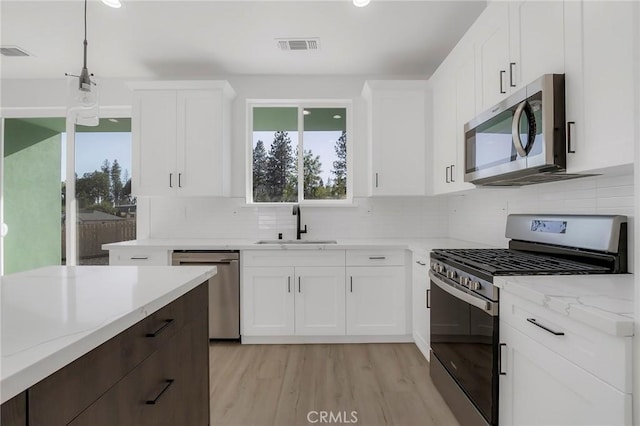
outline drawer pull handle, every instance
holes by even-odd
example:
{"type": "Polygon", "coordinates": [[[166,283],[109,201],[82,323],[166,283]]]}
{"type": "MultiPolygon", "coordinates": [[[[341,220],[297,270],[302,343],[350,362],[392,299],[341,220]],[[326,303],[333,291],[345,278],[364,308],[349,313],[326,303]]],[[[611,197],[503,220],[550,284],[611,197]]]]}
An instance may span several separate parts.
{"type": "Polygon", "coordinates": [[[548,332],[556,336],[561,336],[566,335],[564,334],[566,333],[562,332],[555,331],[543,325],[539,324],[535,318],[527,318],[527,321],[538,327],[539,327],[548,332]]]}
{"type": "Polygon", "coordinates": [[[151,400],[147,400],[146,403],[148,405],[155,405],[158,401],[161,396],[166,392],[173,383],[175,379],[169,379],[165,381],[165,384],[160,392],[155,398],[151,400]]]}
{"type": "Polygon", "coordinates": [[[147,260],[149,259],[148,256],[134,256],[129,258],[131,259],[129,260],[147,260]]]}
{"type": "Polygon", "coordinates": [[[171,325],[174,321],[174,319],[167,319],[169,320],[165,320],[161,326],[153,332],[152,333],[148,333],[147,332],[146,337],[156,337],[160,334],[171,325]]]}
{"type": "Polygon", "coordinates": [[[429,309],[431,308],[430,303],[430,289],[427,289],[426,292],[426,308],[429,309]]]}
{"type": "Polygon", "coordinates": [[[386,258],[386,256],[369,256],[369,260],[385,260],[386,258]]]}
{"type": "Polygon", "coordinates": [[[421,266],[426,266],[426,263],[420,261],[416,261],[417,264],[421,266]]]}

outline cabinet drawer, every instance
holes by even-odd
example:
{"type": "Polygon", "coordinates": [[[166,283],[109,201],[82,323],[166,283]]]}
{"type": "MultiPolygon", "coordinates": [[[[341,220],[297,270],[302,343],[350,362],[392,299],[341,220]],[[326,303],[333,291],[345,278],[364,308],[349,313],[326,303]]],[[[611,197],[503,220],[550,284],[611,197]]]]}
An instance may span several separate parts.
{"type": "Polygon", "coordinates": [[[507,292],[502,292],[500,296],[500,319],[531,338],[613,386],[626,393],[630,393],[632,389],[631,377],[625,373],[631,371],[632,355],[632,337],[615,337],[590,327],[580,322],[557,313],[507,292]],[[555,335],[551,332],[533,324],[530,320],[553,331],[565,333],[563,335],[555,335]]]}
{"type": "Polygon", "coordinates": [[[290,266],[345,266],[345,250],[328,250],[290,249],[288,250],[247,250],[242,252],[242,260],[243,266],[252,267],[275,266],[275,267],[290,266]]]}
{"type": "Polygon", "coordinates": [[[209,423],[208,373],[208,335],[206,315],[200,314],[195,320],[188,324],[125,377],[84,411],[70,424],[74,426],[147,425],[186,425],[203,426],[209,423]]]}
{"type": "Polygon", "coordinates": [[[29,402],[28,407],[30,423],[40,425],[64,425],[75,417],[130,371],[170,339],[180,329],[198,315],[207,311],[208,285],[204,284],[197,287],[188,293],[89,352],[80,358],[31,387],[28,394],[29,402]]]}
{"type": "Polygon", "coordinates": [[[148,250],[109,250],[109,265],[130,266],[165,266],[170,265],[169,258],[169,250],[156,250],[152,251],[148,250]]]}
{"type": "Polygon", "coordinates": [[[346,262],[347,266],[403,266],[405,263],[405,252],[401,250],[384,250],[375,249],[371,250],[348,250],[346,253],[346,262]]]}

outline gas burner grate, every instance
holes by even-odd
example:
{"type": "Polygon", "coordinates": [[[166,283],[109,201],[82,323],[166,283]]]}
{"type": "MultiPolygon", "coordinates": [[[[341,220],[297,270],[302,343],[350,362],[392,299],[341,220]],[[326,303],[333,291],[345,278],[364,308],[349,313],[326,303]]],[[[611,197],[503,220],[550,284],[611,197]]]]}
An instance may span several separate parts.
{"type": "Polygon", "coordinates": [[[492,275],[516,275],[571,274],[582,274],[605,273],[610,272],[609,268],[574,261],[561,258],[506,249],[439,249],[434,252],[460,263],[485,271],[492,275]]]}

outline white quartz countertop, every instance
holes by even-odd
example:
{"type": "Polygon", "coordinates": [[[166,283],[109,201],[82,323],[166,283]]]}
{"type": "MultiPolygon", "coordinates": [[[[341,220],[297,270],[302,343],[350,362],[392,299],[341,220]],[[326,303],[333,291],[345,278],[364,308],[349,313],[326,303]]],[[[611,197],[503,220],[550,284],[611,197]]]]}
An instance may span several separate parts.
{"type": "Polygon", "coordinates": [[[192,267],[78,266],[52,266],[0,277],[1,344],[0,349],[0,404],[4,402],[75,360],[204,282],[217,272],[215,267],[207,266],[192,267]]]}
{"type": "Polygon", "coordinates": [[[582,275],[495,277],[494,284],[505,291],[545,307],[553,311],[582,322],[602,331],[615,336],[632,336],[634,332],[634,274],[616,274],[614,275],[582,275]]]}
{"type": "Polygon", "coordinates": [[[279,250],[286,249],[321,250],[368,249],[372,248],[387,249],[408,249],[426,253],[436,248],[484,248],[491,247],[484,244],[448,238],[402,239],[337,239],[337,244],[256,244],[257,239],[151,239],[135,240],[116,243],[105,244],[101,247],[106,250],[115,249],[132,249],[197,250],[279,250]]]}

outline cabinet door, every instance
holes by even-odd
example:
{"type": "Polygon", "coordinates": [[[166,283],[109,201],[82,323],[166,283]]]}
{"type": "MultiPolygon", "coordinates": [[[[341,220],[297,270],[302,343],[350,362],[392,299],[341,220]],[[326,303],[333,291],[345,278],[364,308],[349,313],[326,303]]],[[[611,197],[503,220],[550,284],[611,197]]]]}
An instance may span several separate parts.
{"type": "Polygon", "coordinates": [[[374,90],[372,110],[372,131],[373,195],[426,195],[425,165],[426,161],[426,138],[425,123],[426,119],[425,102],[425,93],[423,89],[409,90],[374,90]]]}
{"type": "Polygon", "coordinates": [[[245,267],[242,272],[243,292],[242,298],[243,304],[241,308],[242,316],[242,334],[248,336],[271,336],[294,335],[294,267],[245,267]]]}
{"type": "Polygon", "coordinates": [[[451,182],[449,192],[453,190],[460,190],[471,189],[475,186],[470,183],[464,182],[465,167],[465,135],[464,128],[465,124],[476,116],[476,75],[474,49],[473,45],[464,51],[459,52],[459,61],[456,69],[455,76],[456,110],[455,141],[455,162],[451,164],[450,179],[451,182]]]}
{"type": "Polygon", "coordinates": [[[179,188],[178,195],[193,196],[224,196],[224,172],[228,165],[228,148],[223,143],[223,97],[221,91],[211,90],[186,90],[177,92],[178,111],[177,120],[177,184],[179,188]]]}
{"type": "Polygon", "coordinates": [[[592,375],[564,358],[501,321],[500,326],[500,341],[506,345],[502,350],[501,368],[504,375],[500,375],[499,391],[500,411],[499,416],[501,425],[547,424],[562,425],[631,425],[631,395],[623,393],[592,375]]]}
{"type": "Polygon", "coordinates": [[[347,267],[347,335],[399,335],[404,334],[406,329],[405,292],[405,278],[404,267],[347,267]]]}
{"type": "Polygon", "coordinates": [[[345,335],[345,267],[295,267],[295,335],[345,335]]]}
{"type": "Polygon", "coordinates": [[[513,90],[523,87],[545,74],[555,73],[559,74],[564,73],[564,12],[563,1],[542,1],[526,0],[526,1],[509,2],[510,26],[510,60],[507,71],[508,86],[513,90]]]}
{"type": "Polygon", "coordinates": [[[132,193],[137,196],[149,196],[168,195],[174,192],[178,185],[178,179],[176,165],[176,92],[169,90],[146,90],[134,92],[133,99],[132,130],[132,193]]]}
{"type": "Polygon", "coordinates": [[[479,103],[481,112],[488,109],[506,97],[510,91],[508,74],[509,56],[509,37],[508,2],[490,2],[485,11],[479,18],[481,27],[478,31],[478,41],[476,45],[476,57],[479,75],[478,82],[480,86],[479,90],[480,98],[479,103]]]}
{"type": "Polygon", "coordinates": [[[428,256],[413,254],[412,278],[413,290],[412,296],[413,304],[413,334],[415,343],[426,358],[429,359],[430,339],[430,325],[429,290],[430,282],[428,274],[429,268],[428,256]]]}
{"type": "Polygon", "coordinates": [[[567,48],[565,61],[566,73],[566,111],[568,127],[567,138],[567,170],[570,174],[633,163],[633,158],[634,112],[634,77],[633,72],[634,2],[565,2],[567,48]]]}
{"type": "Polygon", "coordinates": [[[456,136],[456,81],[449,71],[445,69],[440,72],[438,77],[433,83],[433,115],[434,119],[433,128],[433,148],[434,153],[433,158],[433,190],[434,194],[440,194],[449,192],[451,183],[451,165],[456,163],[457,159],[456,136]]]}

